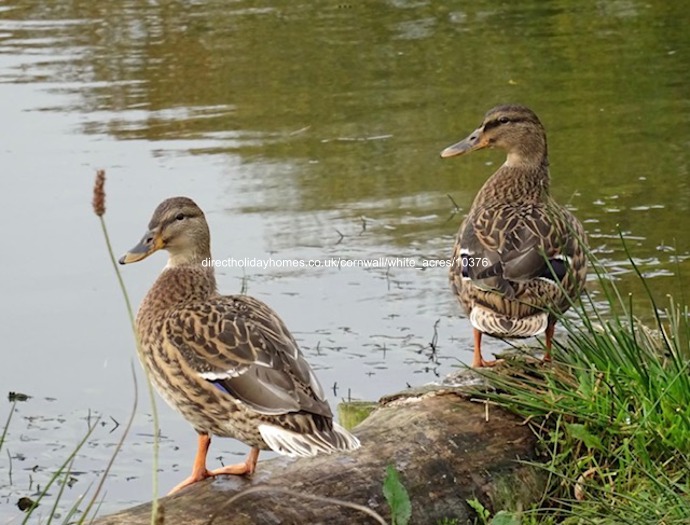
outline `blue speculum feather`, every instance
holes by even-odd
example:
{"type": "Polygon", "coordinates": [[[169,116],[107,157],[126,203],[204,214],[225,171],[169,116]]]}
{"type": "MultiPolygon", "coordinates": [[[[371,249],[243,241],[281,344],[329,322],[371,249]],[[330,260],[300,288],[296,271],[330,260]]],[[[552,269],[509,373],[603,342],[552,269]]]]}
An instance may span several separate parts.
{"type": "Polygon", "coordinates": [[[212,384],[221,391],[226,394],[230,394],[230,393],[224,385],[219,381],[210,381],[211,385],[212,384]]]}

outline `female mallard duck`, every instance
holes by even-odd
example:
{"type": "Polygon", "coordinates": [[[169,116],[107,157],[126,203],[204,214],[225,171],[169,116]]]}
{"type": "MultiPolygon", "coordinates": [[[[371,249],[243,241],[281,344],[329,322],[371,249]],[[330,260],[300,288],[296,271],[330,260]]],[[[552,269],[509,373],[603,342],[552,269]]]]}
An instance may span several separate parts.
{"type": "Polygon", "coordinates": [[[162,397],[190,422],[199,435],[197,452],[191,476],[175,487],[172,492],[205,478],[222,474],[250,474],[254,471],[260,450],[270,449],[288,456],[312,456],[320,452],[329,453],[339,450],[353,450],[359,447],[358,439],[335,423],[321,386],[292,336],[278,315],[261,301],[245,296],[223,296],[217,292],[213,266],[208,263],[211,257],[209,229],[202,210],[188,197],[166,199],[156,208],[142,241],[120,259],[121,264],[138,262],[161,248],[169,251],[168,263],[142,302],[136,321],[141,360],[162,397]],[[206,469],[206,457],[212,435],[237,438],[252,447],[245,462],[210,471],[206,469]]]}
{"type": "Polygon", "coordinates": [[[501,105],[490,110],[479,127],[463,140],[443,150],[441,157],[450,157],[489,147],[501,148],[507,152],[506,162],[483,184],[457,234],[450,273],[451,287],[469,316],[474,332],[474,346],[473,367],[491,366],[497,361],[484,361],[481,352],[482,333],[502,338],[528,337],[546,333],[546,360],[550,360],[550,352],[557,316],[569,308],[582,291],[586,277],[585,233],[580,222],[568,211],[553,200],[549,191],[550,182],[545,131],[537,116],[527,107],[516,105],[501,105]]]}

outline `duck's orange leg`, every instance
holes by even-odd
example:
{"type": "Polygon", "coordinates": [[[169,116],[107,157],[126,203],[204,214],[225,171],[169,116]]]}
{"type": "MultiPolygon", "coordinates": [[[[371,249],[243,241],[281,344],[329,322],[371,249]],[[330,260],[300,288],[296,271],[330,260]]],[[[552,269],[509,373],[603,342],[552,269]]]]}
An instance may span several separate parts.
{"type": "Polygon", "coordinates": [[[555,331],[555,323],[548,323],[545,333],[545,340],[546,352],[543,359],[544,362],[551,362],[551,355],[552,343],[555,331]]]}
{"type": "Polygon", "coordinates": [[[200,433],[198,436],[198,446],[196,455],[194,461],[191,475],[173,488],[167,495],[170,495],[192,484],[207,478],[209,477],[209,473],[206,468],[206,458],[211,439],[209,435],[200,433]]]}
{"type": "Polygon", "coordinates": [[[252,474],[255,469],[259,453],[259,449],[254,447],[251,450],[245,462],[239,464],[226,466],[212,471],[206,470],[206,459],[211,440],[210,435],[201,432],[198,437],[198,449],[194,461],[191,475],[173,488],[167,495],[173,494],[186,487],[207,478],[223,474],[246,475],[252,474]]]}
{"type": "Polygon", "coordinates": [[[472,365],[470,365],[474,368],[491,367],[495,366],[503,361],[501,360],[495,360],[487,361],[483,359],[481,352],[481,346],[482,332],[475,328],[473,329],[474,341],[474,351],[472,365]]]}

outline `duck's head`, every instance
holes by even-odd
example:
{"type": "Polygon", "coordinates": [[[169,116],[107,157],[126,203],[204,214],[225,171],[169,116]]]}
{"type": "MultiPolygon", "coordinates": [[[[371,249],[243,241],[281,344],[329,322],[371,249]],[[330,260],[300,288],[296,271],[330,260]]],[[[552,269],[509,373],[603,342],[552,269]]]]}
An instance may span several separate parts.
{"type": "Polygon", "coordinates": [[[508,156],[506,164],[513,165],[541,163],[545,161],[547,152],[546,139],[544,128],[535,113],[527,107],[519,105],[502,105],[493,108],[487,112],[481,125],[463,140],[444,149],[441,153],[442,158],[451,157],[461,155],[484,148],[499,148],[505,150],[508,156]]]}
{"type": "Polygon", "coordinates": [[[203,211],[192,200],[186,197],[174,197],[165,200],[157,207],[149,223],[148,228],[140,242],[119,259],[119,264],[126,264],[140,261],[157,251],[163,249],[168,251],[170,255],[168,266],[177,266],[183,264],[190,264],[202,261],[210,256],[210,235],[203,211]]]}

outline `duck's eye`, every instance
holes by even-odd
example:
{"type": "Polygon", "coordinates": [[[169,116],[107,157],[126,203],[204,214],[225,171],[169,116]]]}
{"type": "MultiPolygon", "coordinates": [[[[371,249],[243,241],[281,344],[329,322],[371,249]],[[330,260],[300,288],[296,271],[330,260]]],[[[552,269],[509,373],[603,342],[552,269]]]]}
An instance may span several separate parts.
{"type": "Polygon", "coordinates": [[[504,116],[503,116],[498,119],[499,123],[504,124],[505,124],[511,121],[510,120],[508,117],[504,116]]]}
{"type": "Polygon", "coordinates": [[[186,216],[182,213],[178,213],[175,218],[179,221],[183,220],[185,217],[186,216]]]}

